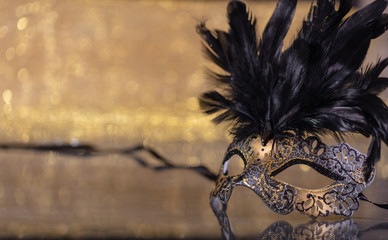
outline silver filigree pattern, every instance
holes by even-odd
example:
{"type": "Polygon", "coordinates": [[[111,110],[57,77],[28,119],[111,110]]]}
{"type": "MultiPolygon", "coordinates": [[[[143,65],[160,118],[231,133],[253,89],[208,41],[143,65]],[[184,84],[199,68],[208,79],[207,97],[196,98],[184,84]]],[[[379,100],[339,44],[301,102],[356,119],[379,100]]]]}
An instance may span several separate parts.
{"type": "Polygon", "coordinates": [[[212,197],[218,197],[223,204],[227,203],[234,187],[243,186],[251,189],[274,211],[281,214],[287,214],[295,210],[313,217],[325,216],[332,214],[350,216],[359,208],[359,194],[373,181],[375,174],[374,168],[369,171],[365,163],[366,155],[344,143],[332,146],[327,146],[317,137],[309,137],[305,139],[298,137],[292,137],[274,143],[271,151],[260,155],[260,150],[254,148],[252,144],[258,140],[255,136],[251,136],[245,141],[233,142],[227,151],[224,163],[234,154],[238,154],[243,158],[245,165],[244,171],[240,174],[228,176],[225,173],[224,165],[221,169],[216,186],[212,193],[212,197]],[[304,164],[308,165],[324,175],[336,181],[321,189],[306,189],[286,183],[275,178],[276,174],[295,164],[304,164]]]}

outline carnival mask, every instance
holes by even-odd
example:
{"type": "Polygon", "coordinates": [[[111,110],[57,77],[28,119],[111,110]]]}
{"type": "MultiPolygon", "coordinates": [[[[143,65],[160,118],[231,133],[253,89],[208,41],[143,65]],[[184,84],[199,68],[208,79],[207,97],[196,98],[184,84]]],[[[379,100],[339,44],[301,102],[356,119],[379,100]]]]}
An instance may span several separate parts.
{"type": "Polygon", "coordinates": [[[244,186],[252,190],[274,211],[281,214],[287,214],[295,209],[300,212],[315,217],[333,214],[351,216],[359,206],[359,194],[373,181],[375,174],[375,169],[368,170],[366,163],[366,156],[344,143],[330,147],[325,145],[316,137],[310,137],[306,139],[290,137],[262,147],[260,138],[252,136],[244,140],[233,142],[228,149],[217,180],[215,188],[211,194],[211,198],[217,198],[222,204],[226,205],[235,186],[244,186]],[[304,189],[276,179],[276,175],[294,164],[306,164],[336,182],[321,189],[304,189]],[[227,175],[228,163],[234,154],[238,154],[244,163],[244,170],[241,174],[233,175],[227,175]]]}
{"type": "Polygon", "coordinates": [[[288,49],[283,50],[283,40],[291,23],[297,0],[280,0],[259,41],[255,30],[256,20],[247,10],[245,4],[239,1],[231,1],[228,6],[228,16],[230,28],[228,32],[219,30],[211,31],[202,22],[197,29],[204,41],[205,49],[209,58],[223,70],[211,75],[218,85],[218,91],[208,91],[199,98],[202,109],[208,114],[216,113],[215,122],[232,122],[231,133],[235,138],[227,151],[218,176],[216,186],[211,195],[211,202],[226,205],[235,186],[244,186],[251,189],[274,211],[281,214],[287,214],[295,209],[312,217],[325,216],[332,214],[351,216],[358,208],[360,199],[367,200],[362,194],[363,190],[371,184],[375,176],[375,164],[380,158],[381,140],[388,143],[388,108],[377,95],[388,86],[388,78],[378,77],[388,64],[388,59],[382,60],[364,70],[360,70],[371,40],[383,34],[388,25],[388,16],[383,13],[388,1],[378,0],[345,19],[352,6],[351,1],[341,0],[337,7],[334,0],[319,0],[313,5],[296,38],[288,49]],[[321,189],[306,189],[278,180],[276,175],[294,164],[306,164],[336,182],[321,189]],[[338,139],[343,139],[342,135],[348,133],[359,133],[372,139],[366,155],[344,143],[332,146],[325,145],[318,137],[330,133],[338,139]],[[227,175],[229,159],[235,154],[239,155],[244,163],[244,169],[241,174],[227,175]]]}

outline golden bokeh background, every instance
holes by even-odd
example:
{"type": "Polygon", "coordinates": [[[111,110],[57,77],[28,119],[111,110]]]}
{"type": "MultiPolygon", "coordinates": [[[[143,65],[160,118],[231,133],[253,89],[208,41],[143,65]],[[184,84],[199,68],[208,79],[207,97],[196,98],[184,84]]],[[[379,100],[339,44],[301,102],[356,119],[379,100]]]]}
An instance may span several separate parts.
{"type": "MultiPolygon", "coordinates": [[[[202,115],[196,97],[211,87],[207,82],[204,69],[210,64],[203,58],[200,39],[194,28],[201,20],[206,19],[209,27],[226,29],[226,1],[136,0],[1,0],[0,7],[0,143],[6,143],[69,144],[89,143],[102,148],[119,148],[141,143],[154,147],[178,164],[193,165],[203,164],[216,171],[230,139],[226,133],[226,126],[214,126],[210,117],[202,115]]],[[[115,154],[85,158],[65,156],[52,152],[44,153],[4,150],[0,152],[0,236],[64,236],[71,237],[94,236],[114,236],[178,238],[192,236],[219,237],[219,226],[208,205],[208,194],[214,183],[186,171],[156,172],[143,168],[129,158],[115,154]]],[[[269,210],[246,207],[251,204],[261,206],[260,199],[240,190],[243,197],[231,207],[243,232],[250,233],[264,229],[276,216],[269,210]]],[[[271,1],[247,1],[258,19],[258,32],[262,31],[276,3],[271,1]]],[[[373,42],[367,61],[374,61],[379,57],[388,57],[387,38],[387,34],[373,42]]],[[[302,1],[299,5],[286,44],[290,42],[308,11],[311,3],[302,1]]],[[[372,194],[377,193],[388,176],[388,162],[383,159],[379,164],[378,175],[372,194]]],[[[367,212],[372,219],[379,211],[368,205],[360,208],[360,216],[367,212]]],[[[388,199],[388,194],[379,194],[375,200],[381,202],[388,199]]],[[[295,221],[308,221],[304,216],[291,215],[295,221]]],[[[152,159],[148,154],[139,154],[145,158],[152,159]]]]}
{"type": "MultiPolygon", "coordinates": [[[[0,28],[1,51],[2,57],[0,63],[1,89],[3,104],[1,132],[4,140],[12,141],[33,142],[59,138],[66,141],[70,139],[91,140],[101,139],[106,145],[106,135],[113,135],[126,141],[151,138],[161,141],[212,141],[225,138],[224,130],[216,129],[209,119],[200,113],[196,97],[207,89],[200,39],[195,32],[195,27],[202,19],[207,19],[210,27],[226,28],[225,1],[127,1],[123,0],[75,1],[2,1],[0,20],[3,24],[0,28]]],[[[267,8],[273,8],[275,3],[271,2],[252,3],[252,10],[264,21],[259,21],[259,29],[263,28],[271,13],[267,8]]],[[[310,5],[302,3],[298,10],[305,13],[310,5]]],[[[295,22],[301,22],[303,15],[297,15],[295,22]]]]}

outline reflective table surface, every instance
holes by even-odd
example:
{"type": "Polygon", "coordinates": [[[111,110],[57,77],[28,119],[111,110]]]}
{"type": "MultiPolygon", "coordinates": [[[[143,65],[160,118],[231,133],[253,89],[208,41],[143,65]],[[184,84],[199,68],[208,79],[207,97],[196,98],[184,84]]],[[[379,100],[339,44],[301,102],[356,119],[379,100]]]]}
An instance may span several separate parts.
{"type": "MultiPolygon", "coordinates": [[[[332,216],[314,219],[296,212],[286,215],[279,215],[273,212],[250,189],[238,187],[234,190],[226,212],[218,220],[211,209],[209,202],[209,192],[215,184],[196,172],[186,169],[177,169],[155,170],[149,167],[164,166],[147,152],[140,152],[129,155],[113,153],[96,154],[89,156],[76,156],[51,152],[39,152],[27,150],[1,150],[0,155],[0,230],[0,237],[22,237],[95,238],[116,237],[114,238],[179,239],[183,238],[218,239],[225,235],[232,239],[335,239],[386,239],[388,228],[388,210],[379,208],[369,203],[361,201],[359,210],[350,218],[339,216],[332,216]],[[148,166],[142,165],[137,159],[143,159],[148,166]],[[222,229],[219,220],[224,224],[222,229]]],[[[156,147],[159,153],[169,157],[172,163],[178,163],[180,159],[190,158],[181,149],[187,149],[199,155],[210,150],[208,157],[222,155],[227,142],[215,142],[204,144],[170,143],[160,144],[156,147]]],[[[320,181],[324,177],[311,169],[306,172],[298,167],[287,169],[281,178],[304,187],[324,187],[320,181]]],[[[381,178],[382,173],[364,193],[371,200],[381,203],[386,202],[388,194],[386,187],[387,179],[381,178]]],[[[219,166],[207,165],[214,173],[219,166]]]]}

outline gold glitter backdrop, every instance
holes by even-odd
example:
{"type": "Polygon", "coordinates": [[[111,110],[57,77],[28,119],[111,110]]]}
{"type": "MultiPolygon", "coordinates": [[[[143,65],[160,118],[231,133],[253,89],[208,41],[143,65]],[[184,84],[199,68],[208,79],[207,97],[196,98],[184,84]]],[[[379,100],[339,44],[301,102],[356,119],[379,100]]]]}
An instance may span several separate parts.
{"type": "MultiPolygon", "coordinates": [[[[203,59],[200,40],[195,31],[195,25],[203,18],[208,19],[210,25],[225,28],[225,2],[167,1],[126,1],[122,0],[106,1],[68,0],[56,1],[9,1],[0,2],[0,76],[3,105],[0,129],[2,140],[30,142],[59,139],[66,141],[73,139],[105,141],[106,136],[113,136],[127,141],[150,138],[165,141],[186,140],[212,141],[225,138],[224,130],[216,129],[208,117],[203,116],[198,109],[197,96],[206,89],[203,59]]],[[[272,7],[273,3],[257,3],[252,5],[259,18],[266,21],[270,13],[267,8],[272,7]]],[[[302,5],[299,10],[305,11],[307,6],[302,5]]]]}
{"type": "MultiPolygon", "coordinates": [[[[0,4],[0,91],[2,98],[0,133],[3,141],[34,142],[46,140],[60,139],[64,141],[79,139],[83,141],[98,140],[105,142],[107,136],[114,136],[126,141],[151,138],[161,141],[174,141],[178,140],[193,141],[212,141],[225,138],[225,128],[215,128],[208,117],[203,116],[199,111],[196,97],[208,87],[204,73],[204,62],[199,38],[195,32],[195,25],[202,19],[207,19],[210,27],[226,28],[225,9],[226,1],[142,1],[106,0],[92,1],[85,0],[37,1],[3,0],[0,4]]],[[[258,18],[259,32],[263,27],[276,3],[270,2],[252,2],[251,6],[258,18]]],[[[289,39],[294,36],[309,6],[308,2],[300,2],[289,39]]]]}
{"type": "MultiPolygon", "coordinates": [[[[207,19],[209,27],[226,29],[226,1],[103,0],[0,0],[0,142],[37,143],[91,143],[101,147],[122,147],[141,142],[154,146],[178,163],[191,165],[204,164],[216,171],[229,141],[224,126],[214,126],[210,118],[200,112],[196,97],[210,87],[204,74],[205,66],[209,66],[202,54],[201,41],[194,29],[201,19],[207,19]]],[[[193,173],[176,171],[157,173],[141,168],[134,162],[118,155],[98,156],[88,160],[51,153],[33,153],[25,151],[0,151],[0,236],[65,236],[108,235],[112,232],[116,236],[152,237],[219,236],[219,227],[208,204],[208,194],[214,184],[193,173]]],[[[257,205],[259,199],[242,194],[243,198],[235,207],[243,229],[248,232],[249,222],[259,230],[270,224],[272,212],[264,207],[261,211],[246,207],[257,205]]],[[[275,5],[273,1],[247,1],[258,19],[258,31],[262,31],[275,5]]],[[[308,11],[311,3],[302,1],[299,5],[286,43],[290,42],[308,11]]],[[[375,61],[378,56],[388,56],[386,35],[374,42],[367,60],[375,61]]],[[[378,179],[388,177],[388,164],[378,170],[378,179]]],[[[383,195],[374,200],[386,200],[383,195]]],[[[362,215],[366,210],[359,209],[362,215]]],[[[366,213],[374,214],[379,210],[366,213]]],[[[377,187],[372,192],[379,192],[377,187]]]]}

